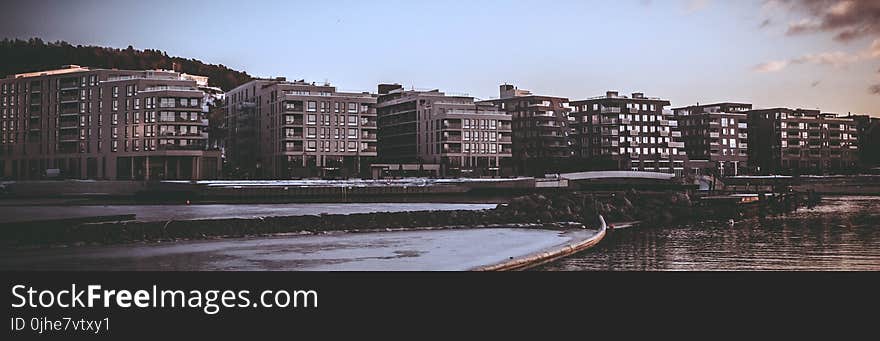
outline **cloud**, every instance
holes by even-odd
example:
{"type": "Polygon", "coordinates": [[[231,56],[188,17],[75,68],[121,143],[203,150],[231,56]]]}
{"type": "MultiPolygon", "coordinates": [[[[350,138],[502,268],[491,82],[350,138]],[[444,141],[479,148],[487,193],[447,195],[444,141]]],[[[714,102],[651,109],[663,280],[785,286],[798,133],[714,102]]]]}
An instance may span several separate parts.
{"type": "Polygon", "coordinates": [[[880,37],[880,1],[874,0],[765,0],[764,9],[782,9],[806,15],[803,19],[790,23],[786,35],[798,35],[819,32],[826,32],[833,33],[836,41],[847,42],[866,37],[880,37]]]}
{"type": "Polygon", "coordinates": [[[699,11],[705,8],[710,4],[710,0],[689,0],[687,4],[687,10],[686,8],[687,13],[691,13],[699,11]]]}
{"type": "Polygon", "coordinates": [[[774,72],[779,71],[783,69],[788,66],[789,62],[787,61],[771,61],[769,62],[762,63],[753,67],[753,70],[757,72],[774,72]]]}
{"type": "Polygon", "coordinates": [[[801,64],[809,64],[828,65],[837,68],[845,67],[851,64],[867,60],[877,59],[880,58],[880,39],[875,39],[869,47],[857,53],[850,53],[838,51],[832,52],[826,52],[811,54],[806,54],[802,56],[786,60],[766,62],[753,67],[753,71],[760,72],[774,72],[782,70],[790,65],[801,64]]]}

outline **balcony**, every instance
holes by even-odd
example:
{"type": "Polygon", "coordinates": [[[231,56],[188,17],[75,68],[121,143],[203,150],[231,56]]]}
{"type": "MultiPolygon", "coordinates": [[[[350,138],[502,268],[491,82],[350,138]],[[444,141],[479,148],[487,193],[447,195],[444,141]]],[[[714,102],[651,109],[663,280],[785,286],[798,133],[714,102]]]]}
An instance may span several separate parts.
{"type": "Polygon", "coordinates": [[[710,132],[709,134],[710,138],[718,138],[720,137],[720,133],[716,132],[710,132]]]}
{"type": "Polygon", "coordinates": [[[462,129],[462,127],[461,123],[457,123],[444,121],[443,124],[443,128],[446,129],[454,129],[458,130],[462,129]]]}
{"type": "Polygon", "coordinates": [[[685,146],[684,142],[673,142],[671,141],[667,143],[668,145],[668,147],[675,148],[684,148],[685,146]]]}
{"type": "Polygon", "coordinates": [[[75,94],[73,95],[62,95],[60,98],[60,102],[63,103],[70,103],[77,102],[80,100],[80,96],[79,96],[75,94]]]}
{"type": "Polygon", "coordinates": [[[619,113],[621,112],[621,108],[617,107],[603,107],[600,109],[600,113],[604,114],[613,113],[619,113]]]}
{"type": "Polygon", "coordinates": [[[682,133],[679,131],[672,131],[671,134],[672,137],[682,137],[682,133]]]}
{"type": "Polygon", "coordinates": [[[668,120],[659,120],[659,124],[662,126],[668,126],[670,125],[670,121],[668,120]]]}
{"type": "Polygon", "coordinates": [[[286,120],[284,121],[284,125],[289,125],[300,126],[304,125],[304,121],[301,119],[297,120],[286,120]]]}
{"type": "Polygon", "coordinates": [[[373,133],[371,134],[363,134],[361,135],[361,139],[372,140],[376,140],[377,138],[377,134],[373,133]]]}
{"type": "Polygon", "coordinates": [[[746,149],[748,148],[748,144],[746,143],[741,143],[738,145],[740,149],[746,149]]]}
{"type": "Polygon", "coordinates": [[[183,133],[175,131],[165,131],[158,134],[160,137],[183,138],[187,138],[208,139],[208,133],[203,132],[191,133],[187,132],[183,133]]]}
{"type": "Polygon", "coordinates": [[[512,130],[512,128],[511,124],[500,124],[497,129],[499,130],[508,131],[512,130]]]}
{"type": "Polygon", "coordinates": [[[747,123],[738,123],[737,126],[738,128],[743,129],[747,129],[748,127],[747,123]]]}
{"type": "Polygon", "coordinates": [[[59,84],[59,89],[63,91],[64,90],[71,90],[78,89],[79,87],[79,82],[63,82],[59,84]]]}
{"type": "Polygon", "coordinates": [[[77,122],[73,121],[74,122],[62,122],[59,124],[59,128],[63,130],[68,129],[78,129],[79,126],[77,122]]]}
{"type": "Polygon", "coordinates": [[[301,145],[296,145],[292,147],[287,147],[283,149],[283,151],[290,152],[303,152],[304,150],[303,146],[301,145]]]}
{"type": "Polygon", "coordinates": [[[63,134],[59,136],[59,141],[63,143],[76,142],[78,142],[80,137],[78,136],[80,135],[72,134],[63,134]]]}
{"type": "Polygon", "coordinates": [[[160,144],[157,148],[157,150],[164,150],[168,151],[175,150],[206,150],[206,146],[202,144],[189,144],[185,145],[169,144],[160,144]]]}
{"type": "Polygon", "coordinates": [[[498,138],[498,142],[507,143],[513,142],[512,141],[511,137],[507,136],[503,136],[498,138]]]}
{"type": "Polygon", "coordinates": [[[75,108],[62,108],[59,114],[60,114],[61,117],[70,116],[78,116],[80,113],[78,109],[78,108],[73,107],[75,108]]]}
{"type": "Polygon", "coordinates": [[[372,153],[377,152],[377,147],[373,146],[369,146],[366,148],[361,149],[361,152],[367,152],[372,153]]]}
{"type": "Polygon", "coordinates": [[[745,133],[741,133],[737,134],[737,137],[743,139],[747,139],[748,137],[749,136],[745,133]]]}
{"type": "Polygon", "coordinates": [[[452,135],[450,136],[443,136],[441,139],[441,141],[445,141],[458,142],[462,141],[462,137],[458,135],[452,135]]]}
{"type": "Polygon", "coordinates": [[[373,128],[377,127],[377,123],[374,121],[367,121],[361,123],[361,127],[368,128],[373,128]]]}

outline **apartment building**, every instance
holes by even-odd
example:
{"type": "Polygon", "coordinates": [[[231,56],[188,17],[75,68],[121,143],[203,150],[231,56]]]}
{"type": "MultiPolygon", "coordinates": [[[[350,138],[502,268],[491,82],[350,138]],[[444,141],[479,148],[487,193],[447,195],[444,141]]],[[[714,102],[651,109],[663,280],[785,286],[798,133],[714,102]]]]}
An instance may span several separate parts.
{"type": "Polygon", "coordinates": [[[569,133],[569,124],[568,115],[570,111],[567,98],[550,96],[534,95],[530,91],[518,88],[509,84],[502,84],[499,89],[500,98],[479,102],[483,104],[490,104],[511,116],[512,124],[512,150],[513,160],[517,173],[524,175],[541,176],[545,174],[562,172],[570,170],[573,152],[572,142],[569,133]]]}
{"type": "Polygon", "coordinates": [[[851,115],[856,123],[858,140],[858,151],[860,167],[864,169],[880,167],[880,118],[866,115],[851,115]]]}
{"type": "Polygon", "coordinates": [[[438,90],[407,90],[398,84],[379,84],[378,89],[379,95],[377,105],[379,129],[379,151],[383,162],[401,164],[439,164],[441,176],[491,176],[512,175],[511,160],[511,116],[489,104],[475,103],[474,98],[466,95],[447,94],[438,90]]]}
{"type": "Polygon", "coordinates": [[[850,117],[839,117],[835,114],[821,113],[817,110],[778,108],[765,109],[748,111],[748,149],[749,159],[758,174],[819,174],[849,172],[855,169],[858,151],[856,122],[850,117]]]}
{"type": "Polygon", "coordinates": [[[753,108],[751,104],[726,102],[713,104],[697,105],[672,109],[678,123],[681,135],[685,144],[685,151],[689,159],[690,167],[703,174],[712,174],[722,176],[733,176],[748,173],[748,118],[746,113],[753,108]]]}
{"type": "Polygon", "coordinates": [[[671,111],[663,109],[670,105],[670,101],[658,98],[647,97],[642,93],[634,93],[629,97],[620,95],[615,91],[609,91],[603,96],[571,102],[573,122],[571,126],[576,148],[576,155],[590,164],[591,169],[649,171],[684,174],[688,160],[685,150],[685,145],[675,117],[671,111]]]}
{"type": "Polygon", "coordinates": [[[377,140],[376,97],[367,92],[342,92],[329,84],[308,83],[303,80],[290,81],[281,77],[273,79],[255,79],[226,93],[225,97],[227,137],[226,146],[229,166],[237,176],[256,178],[347,177],[369,176],[369,166],[377,157],[377,140]]]}
{"type": "Polygon", "coordinates": [[[101,69],[69,65],[58,69],[12,75],[0,81],[0,169],[2,177],[16,179],[37,179],[56,176],[83,179],[129,180],[178,179],[203,179],[217,177],[220,160],[218,151],[207,148],[207,124],[202,107],[205,94],[197,88],[196,81],[176,72],[164,70],[143,71],[101,69]]]}

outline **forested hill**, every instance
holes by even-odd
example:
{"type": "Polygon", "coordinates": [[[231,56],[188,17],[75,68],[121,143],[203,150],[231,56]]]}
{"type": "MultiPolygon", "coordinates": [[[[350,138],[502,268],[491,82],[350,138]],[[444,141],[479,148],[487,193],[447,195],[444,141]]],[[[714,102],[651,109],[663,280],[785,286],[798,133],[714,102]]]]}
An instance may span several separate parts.
{"type": "Polygon", "coordinates": [[[0,79],[12,74],[52,69],[71,64],[87,67],[127,69],[139,70],[154,69],[172,69],[176,63],[176,71],[197,75],[208,76],[210,85],[219,87],[226,91],[246,82],[252,78],[247,73],[231,69],[223,65],[207,64],[195,59],[168,56],[164,51],[150,49],[138,50],[131,47],[121,49],[92,46],[73,45],[62,41],[45,43],[37,37],[28,40],[4,39],[0,42],[0,79]]]}

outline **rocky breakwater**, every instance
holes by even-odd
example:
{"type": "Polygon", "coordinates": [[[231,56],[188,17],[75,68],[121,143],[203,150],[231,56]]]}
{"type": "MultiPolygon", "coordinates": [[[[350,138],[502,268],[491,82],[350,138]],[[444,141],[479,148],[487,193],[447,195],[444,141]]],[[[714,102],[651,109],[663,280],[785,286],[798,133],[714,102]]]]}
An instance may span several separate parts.
{"type": "Polygon", "coordinates": [[[601,213],[609,222],[639,220],[652,223],[664,223],[692,216],[692,202],[686,193],[642,193],[630,191],[602,195],[576,192],[544,195],[534,194],[516,198],[494,209],[474,211],[427,211],[338,215],[320,215],[273,217],[242,219],[189,220],[157,222],[130,222],[63,224],[30,224],[16,226],[15,222],[0,227],[3,246],[113,244],[147,241],[161,241],[256,236],[289,233],[320,233],[332,231],[373,231],[427,228],[465,228],[506,227],[571,228],[571,223],[595,226],[597,217],[601,213]]]}

